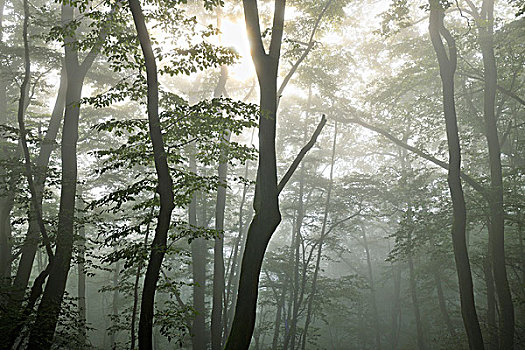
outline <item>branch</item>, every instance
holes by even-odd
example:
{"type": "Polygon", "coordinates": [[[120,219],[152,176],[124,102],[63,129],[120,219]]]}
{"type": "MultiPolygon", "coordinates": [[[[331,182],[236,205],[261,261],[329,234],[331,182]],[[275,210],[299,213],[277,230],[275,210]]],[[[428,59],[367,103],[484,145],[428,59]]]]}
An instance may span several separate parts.
{"type": "MultiPolygon", "coordinates": [[[[497,90],[498,90],[504,94],[514,99],[518,102],[523,105],[525,105],[525,100],[511,91],[503,87],[498,84],[499,85],[496,85],[497,90]]],[[[469,78],[476,80],[483,81],[483,78],[478,76],[466,73],[459,72],[458,74],[462,75],[469,78]]]]}
{"type": "Polygon", "coordinates": [[[252,53],[252,57],[258,57],[265,54],[265,52],[262,40],[259,20],[259,16],[257,4],[257,0],[243,0],[243,5],[248,38],[250,46],[252,53]]]}
{"type": "Polygon", "coordinates": [[[185,325],[190,332],[192,328],[191,323],[191,318],[189,314],[186,311],[188,308],[181,298],[178,289],[172,284],[170,279],[167,275],[163,268],[161,268],[161,271],[165,279],[169,284],[172,289],[178,304],[184,312],[184,319],[185,325]]]}
{"type": "Polygon", "coordinates": [[[118,10],[120,6],[120,2],[117,2],[111,9],[109,15],[109,19],[104,23],[99,35],[95,44],[91,49],[82,62],[79,67],[81,72],[85,75],[90,68],[94,62],[99,53],[99,49],[100,49],[108,34],[108,30],[110,29],[109,22],[113,20],[114,13],[118,10]]]}
{"type": "Polygon", "coordinates": [[[285,6],[286,0],[275,0],[275,5],[273,21],[272,30],[272,35],[269,50],[269,54],[273,59],[277,61],[279,60],[283,34],[284,28],[284,20],[285,6]]]}
{"type": "Polygon", "coordinates": [[[471,10],[471,14],[474,18],[477,21],[481,20],[481,16],[479,12],[478,11],[477,7],[475,6],[471,0],[465,0],[470,8],[471,10]]]}
{"type": "Polygon", "coordinates": [[[35,187],[33,179],[33,174],[31,164],[31,160],[26,137],[27,132],[25,126],[24,115],[26,104],[26,97],[29,89],[31,70],[28,36],[28,27],[29,9],[27,0],[24,0],[24,7],[23,33],[24,53],[24,65],[25,67],[24,78],[20,88],[20,96],[18,110],[18,119],[20,138],[24,154],[26,175],[31,195],[31,202],[35,210],[35,213],[46,251],[49,257],[49,261],[52,262],[54,257],[49,238],[43,220],[41,207],[38,201],[35,187]]]}
{"type": "MultiPolygon", "coordinates": [[[[366,128],[382,135],[397,145],[410,151],[444,169],[448,171],[448,164],[421,150],[415,147],[409,145],[381,128],[367,123],[357,118],[351,118],[349,119],[345,119],[344,121],[356,124],[366,128]]],[[[485,199],[488,199],[486,191],[484,187],[472,177],[462,171],[460,173],[461,178],[467,183],[475,190],[481,194],[485,199]]]]}
{"type": "Polygon", "coordinates": [[[278,90],[277,95],[278,101],[284,89],[291,79],[293,75],[312,49],[313,47],[315,34],[319,26],[320,22],[330,5],[333,0],[328,0],[323,9],[319,15],[315,23],[309,39],[309,41],[306,45],[307,47],[303,53],[297,61],[293,65],[291,69],[285,77],[281,85],[278,90]]]}
{"type": "MultiPolygon", "coordinates": [[[[437,8],[438,4],[433,6],[431,6],[429,20],[429,30],[431,41],[435,51],[439,64],[441,75],[446,69],[450,69],[451,65],[450,51],[448,56],[442,40],[441,35],[445,33],[443,31],[444,26],[443,23],[444,11],[441,7],[437,8]]],[[[450,74],[453,70],[451,68],[450,74]]]]}
{"type": "Polygon", "coordinates": [[[334,228],[343,223],[353,218],[358,216],[361,212],[361,210],[360,208],[357,212],[341,220],[340,220],[333,224],[331,226],[324,235],[323,237],[327,236],[334,228]]]}
{"type": "Polygon", "coordinates": [[[316,141],[319,135],[326,123],[326,116],[323,114],[321,119],[309,142],[303,147],[297,156],[284,176],[279,183],[277,189],[279,194],[288,182],[302,160],[308,151],[312,148],[316,141]]]}

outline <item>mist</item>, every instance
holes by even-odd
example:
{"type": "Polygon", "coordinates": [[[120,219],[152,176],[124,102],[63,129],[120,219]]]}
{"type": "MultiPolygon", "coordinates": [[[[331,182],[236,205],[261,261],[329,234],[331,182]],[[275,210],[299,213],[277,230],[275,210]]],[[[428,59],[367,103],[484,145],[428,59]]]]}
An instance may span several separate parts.
{"type": "Polygon", "coordinates": [[[294,350],[317,349],[479,349],[498,350],[525,349],[525,54],[525,4],[522,0],[396,1],[304,0],[183,1],[107,0],[94,1],[0,0],[0,349],[180,349],[207,350],[277,349],[294,350]]]}

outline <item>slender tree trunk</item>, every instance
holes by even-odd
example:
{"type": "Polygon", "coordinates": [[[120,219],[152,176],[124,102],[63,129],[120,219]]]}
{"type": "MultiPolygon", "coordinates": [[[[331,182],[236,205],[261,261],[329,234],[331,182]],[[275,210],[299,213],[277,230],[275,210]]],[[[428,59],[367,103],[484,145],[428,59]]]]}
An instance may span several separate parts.
{"type": "MultiPolygon", "coordinates": [[[[8,169],[1,169],[2,181],[2,185],[0,189],[0,286],[9,286],[11,282],[10,280],[11,274],[11,221],[11,212],[14,202],[14,191],[11,184],[6,181],[8,174],[8,169]]],[[[0,70],[0,124],[8,124],[7,107],[7,82],[4,76],[4,66],[0,70]]],[[[0,43],[3,43],[3,23],[5,0],[0,0],[0,43]]],[[[0,155],[0,159],[5,160],[7,155],[4,149],[8,146],[1,144],[2,152],[0,155]]],[[[0,304],[4,304],[4,300],[0,300],[0,304]]],[[[2,143],[6,142],[2,139],[2,143]]],[[[14,180],[13,175],[11,176],[14,180]]]]}
{"type": "Polygon", "coordinates": [[[521,258],[521,270],[522,274],[521,277],[521,281],[522,285],[525,285],[525,251],[523,233],[523,217],[521,211],[521,209],[518,209],[518,225],[517,223],[518,229],[519,250],[521,258]]]}
{"type": "Polygon", "coordinates": [[[398,345],[399,339],[400,324],[401,312],[400,302],[401,280],[401,266],[392,264],[392,274],[394,285],[393,298],[392,309],[391,342],[391,349],[396,350],[398,345]]]}
{"type": "MultiPolygon", "coordinates": [[[[32,288],[32,294],[40,289],[46,274],[50,273],[37,313],[35,323],[31,330],[27,349],[38,349],[45,350],[50,348],[57,323],[71,261],[74,236],[74,224],[75,202],[77,175],[77,157],[76,153],[78,137],[78,129],[80,106],[80,101],[84,79],[97,56],[100,44],[105,38],[107,30],[101,30],[99,37],[99,41],[86,56],[82,63],[79,63],[78,48],[75,44],[74,34],[65,38],[65,64],[67,75],[67,83],[66,102],[64,118],[63,134],[61,146],[62,172],[60,205],[58,217],[58,230],[56,238],[56,250],[54,258],[35,282],[32,288]]],[[[64,25],[74,20],[74,10],[70,5],[62,4],[62,24],[64,25]]]]}
{"type": "MultiPolygon", "coordinates": [[[[195,313],[192,326],[192,346],[194,350],[205,350],[207,347],[207,343],[205,319],[206,312],[205,305],[206,277],[206,243],[204,238],[196,238],[191,242],[192,262],[193,286],[193,306],[195,313]]],[[[197,196],[194,194],[188,210],[189,220],[190,227],[197,228],[197,196]]],[[[194,154],[190,154],[190,170],[196,174],[197,168],[194,154]]],[[[191,152],[195,152],[192,148],[191,152]]]]}
{"type": "MultiPolygon", "coordinates": [[[[77,302],[77,306],[79,318],[79,326],[80,330],[79,339],[79,343],[83,350],[87,345],[86,311],[86,284],[85,261],[86,241],[85,226],[83,222],[79,222],[78,234],[79,238],[77,242],[77,267],[78,273],[77,294],[78,298],[77,302]]],[[[78,219],[82,221],[84,214],[83,212],[85,208],[82,196],[82,188],[79,188],[79,199],[78,212],[79,210],[78,219]]]]}
{"type": "Polygon", "coordinates": [[[504,234],[504,227],[503,186],[500,143],[498,135],[497,120],[495,113],[495,104],[497,81],[497,74],[496,61],[494,53],[493,31],[494,21],[494,0],[483,0],[481,16],[484,25],[479,27],[479,41],[483,57],[484,73],[484,109],[485,131],[489,152],[490,174],[491,179],[489,208],[491,219],[491,224],[489,233],[492,237],[491,251],[492,265],[494,272],[494,280],[498,299],[501,311],[500,322],[500,348],[505,350],[514,349],[514,332],[515,324],[513,303],[507,276],[505,257],[504,234]]]}
{"type": "Polygon", "coordinates": [[[414,267],[412,254],[410,252],[408,258],[409,271],[410,287],[412,302],[414,310],[415,321],[416,321],[417,338],[418,350],[425,350],[426,346],[424,336],[420,310],[418,297],[417,294],[417,287],[416,283],[414,267]]]}
{"type": "MultiPolygon", "coordinates": [[[[301,164],[301,167],[299,171],[299,189],[298,200],[296,205],[297,209],[297,213],[295,218],[295,222],[292,240],[292,260],[294,261],[292,299],[291,303],[293,306],[291,317],[289,321],[289,330],[285,335],[283,349],[287,350],[288,348],[295,349],[296,332],[299,310],[302,303],[302,298],[299,297],[300,293],[299,282],[299,260],[300,250],[301,232],[304,215],[304,204],[303,200],[304,184],[304,164],[301,164]]],[[[306,269],[303,270],[306,274],[306,269]]]]}
{"type": "Polygon", "coordinates": [[[167,234],[170,226],[171,216],[174,206],[173,182],[168,167],[158,112],[158,85],[156,61],[139,0],[129,0],[129,5],[132,13],[140,44],[144,55],[147,77],[147,105],[150,136],[153,146],[155,165],[158,181],[157,189],[160,199],[160,207],[155,235],[152,243],[151,252],[146,272],[142,297],[139,324],[139,348],[145,350],[152,349],[152,332],[155,294],[161,266],[165,253],[167,241],[167,234]]]}
{"type": "MultiPolygon", "coordinates": [[[[299,172],[299,186],[298,203],[296,204],[297,212],[295,219],[294,229],[292,233],[291,260],[294,261],[293,280],[293,287],[291,295],[292,299],[290,303],[293,307],[293,312],[290,319],[290,328],[285,334],[283,350],[287,350],[290,343],[291,350],[295,348],[296,332],[299,310],[302,304],[305,290],[307,266],[303,266],[303,275],[301,289],[299,287],[299,269],[300,247],[302,239],[301,231],[305,213],[303,197],[304,197],[304,184],[305,174],[304,163],[302,163],[299,172]]],[[[304,125],[303,141],[307,140],[308,121],[310,114],[312,94],[311,83],[309,86],[306,113],[306,119],[304,125]]]]}
{"type": "Polygon", "coordinates": [[[311,317],[313,309],[313,305],[317,289],[317,282],[322,254],[323,243],[327,233],[326,229],[330,207],[331,194],[333,185],[333,173],[334,169],[337,140],[337,135],[338,131],[337,126],[337,121],[335,121],[332,149],[329,180],[328,186],[321,232],[318,244],[317,258],[313,277],[312,278],[312,290],[308,301],[307,310],[304,328],[302,336],[302,340],[301,349],[304,350],[306,346],[309,326],[311,321],[311,317]]]}
{"type": "Polygon", "coordinates": [[[281,220],[278,199],[276,155],[275,148],[277,105],[277,77],[281,43],[284,21],[285,0],[275,0],[274,20],[269,54],[266,54],[262,41],[256,0],[243,0],[247,30],[260,87],[260,103],[261,115],[259,125],[259,163],[257,175],[254,204],[255,215],[250,225],[241,266],[238,297],[231,331],[226,344],[226,349],[248,349],[255,324],[256,309],[259,279],[263,258],[269,241],[281,220]]]}
{"type": "Polygon", "coordinates": [[[485,280],[487,291],[487,325],[489,337],[488,342],[488,349],[493,350],[497,350],[499,345],[498,329],[496,321],[496,298],[494,285],[493,270],[491,266],[491,260],[488,255],[484,260],[484,270],[485,280]]]}
{"type": "Polygon", "coordinates": [[[372,266],[371,257],[367,239],[366,232],[366,227],[363,231],[363,242],[365,250],[370,284],[372,308],[374,320],[376,349],[381,349],[381,338],[380,325],[377,306],[375,289],[372,266]]]}
{"type": "Polygon", "coordinates": [[[118,309],[119,297],[119,282],[120,262],[116,260],[113,272],[112,285],[113,289],[112,298],[112,318],[111,316],[112,321],[111,325],[112,329],[110,333],[110,337],[111,349],[117,349],[117,343],[118,321],[119,313],[118,309]]]}
{"type": "MultiPolygon", "coordinates": [[[[241,242],[244,242],[244,207],[246,199],[248,184],[244,183],[239,211],[239,218],[238,220],[239,224],[238,235],[235,240],[233,250],[233,254],[231,259],[231,263],[226,291],[226,302],[227,308],[226,315],[224,322],[225,329],[224,333],[227,338],[230,328],[230,321],[232,318],[235,306],[239,272],[238,270],[239,250],[242,250],[241,242]]],[[[245,180],[248,177],[249,163],[248,160],[245,165],[245,180]]]]}
{"type": "MultiPolygon", "coordinates": [[[[85,70],[80,68],[77,55],[72,43],[73,39],[69,37],[65,46],[66,56],[65,60],[68,81],[67,86],[63,133],[61,148],[62,166],[61,194],[55,258],[50,267],[49,277],[38,310],[35,325],[31,331],[28,345],[28,349],[50,349],[63,297],[72,254],[73,241],[74,237],[73,230],[77,174],[77,162],[76,151],[77,147],[80,101],[85,74],[85,70]]],[[[62,23],[67,23],[73,19],[73,8],[67,5],[62,5],[62,23]]]]}
{"type": "Polygon", "coordinates": [[[451,337],[454,338],[456,337],[456,333],[451,321],[447,308],[442,286],[441,278],[439,272],[436,270],[434,273],[434,279],[436,284],[436,288],[438,299],[440,310],[442,316],[448,331],[451,337]]]}
{"type": "MultiPolygon", "coordinates": [[[[67,86],[67,75],[64,63],[61,73],[60,83],[57,96],[46,133],[43,141],[36,161],[35,172],[35,187],[38,205],[42,208],[42,201],[44,188],[47,175],[48,166],[51,154],[55,147],[55,142],[63,117],[65,105],[67,86]]],[[[21,250],[21,256],[15,278],[13,284],[13,290],[11,300],[12,304],[11,307],[14,311],[19,309],[26,290],[28,285],[36,252],[38,248],[38,243],[40,240],[40,234],[35,215],[30,215],[30,220],[28,229],[21,250]]],[[[30,207],[30,213],[34,213],[33,204],[30,207]]]]}
{"type": "Polygon", "coordinates": [[[470,349],[484,349],[483,340],[476,311],[473,289],[472,277],[468,255],[465,233],[466,227],[466,208],[460,176],[461,162],[461,154],[455,106],[454,87],[454,78],[457,62],[457,53],[454,39],[443,24],[444,12],[439,2],[435,0],[430,0],[430,18],[429,31],[439,64],[443,89],[443,104],[449,152],[448,182],[453,205],[453,215],[452,238],[455,259],[458,276],[460,293],[461,309],[470,349]],[[448,56],[442,40],[443,35],[448,45],[448,56]]]}
{"type": "Polygon", "coordinates": [[[227,161],[222,160],[218,170],[218,175],[220,184],[217,193],[217,199],[215,221],[216,219],[215,228],[219,236],[215,238],[214,247],[214,266],[213,289],[213,301],[211,321],[211,336],[212,350],[218,350],[222,349],[222,317],[223,299],[225,286],[224,273],[224,258],[223,254],[224,234],[224,216],[226,196],[226,189],[227,161]]]}
{"type": "MultiPolygon", "coordinates": [[[[243,192],[239,210],[239,235],[235,245],[235,250],[230,275],[230,277],[228,290],[231,290],[231,299],[230,308],[228,312],[228,318],[226,335],[229,335],[237,301],[238,289],[240,277],[240,266],[239,261],[242,261],[244,249],[246,241],[247,233],[248,228],[245,228],[244,223],[244,207],[249,186],[245,183],[243,187],[243,192]]],[[[253,216],[253,205],[249,209],[247,222],[251,220],[253,216]]],[[[246,162],[245,169],[245,179],[248,179],[249,167],[249,162],[246,162]]]]}
{"type": "Polygon", "coordinates": [[[283,288],[281,298],[277,300],[277,309],[275,321],[274,326],[274,333],[272,343],[272,348],[273,350],[277,350],[280,348],[278,348],[280,332],[282,317],[282,311],[285,306],[285,300],[287,289],[287,285],[285,284],[283,288]]]}
{"type": "Polygon", "coordinates": [[[51,344],[59,314],[71,261],[73,241],[74,237],[73,228],[77,173],[77,164],[76,151],[78,135],[79,102],[81,94],[83,79],[72,73],[73,69],[71,62],[68,62],[68,90],[62,142],[62,182],[58,230],[56,241],[56,252],[54,262],[51,263],[51,269],[41,302],[39,306],[35,326],[31,331],[30,339],[28,345],[29,349],[49,349],[51,344]]]}
{"type": "MultiPolygon", "coordinates": [[[[38,204],[42,208],[42,200],[49,162],[53,149],[55,149],[55,141],[59,131],[66,102],[67,80],[65,64],[61,72],[60,83],[57,96],[46,133],[39,152],[35,168],[35,186],[38,204]]],[[[13,285],[13,302],[16,303],[15,308],[19,308],[21,300],[23,297],[28,284],[36,252],[40,238],[40,234],[36,218],[33,214],[30,218],[28,230],[21,249],[22,253],[19,261],[15,279],[13,285]]],[[[30,212],[34,212],[34,208],[31,205],[30,212]]]]}
{"type": "MultiPolygon", "coordinates": [[[[219,185],[217,189],[217,198],[215,212],[215,229],[218,235],[214,241],[214,264],[213,287],[213,293],[211,323],[211,338],[212,350],[219,350],[223,348],[223,316],[225,285],[225,273],[223,248],[224,244],[224,219],[226,204],[227,178],[228,166],[228,149],[231,133],[229,130],[225,130],[221,142],[222,147],[218,167],[218,177],[219,185]]],[[[224,65],[221,69],[221,73],[218,84],[214,92],[214,97],[219,97],[224,93],[228,70],[224,65]]]]}
{"type": "MultiPolygon", "coordinates": [[[[31,70],[30,53],[28,35],[29,9],[28,1],[24,0],[23,5],[24,10],[23,33],[25,71],[23,81],[20,88],[20,98],[18,108],[18,121],[20,136],[19,140],[22,147],[25,161],[25,170],[31,196],[31,202],[35,210],[33,214],[35,215],[39,226],[50,261],[53,262],[54,258],[51,246],[42,217],[42,211],[38,204],[32,168],[30,155],[26,138],[25,117],[25,111],[29,103],[29,89],[31,70]]],[[[15,312],[15,321],[12,325],[10,330],[7,334],[8,343],[10,347],[16,338],[15,331],[20,330],[26,318],[22,316],[20,320],[15,312]]],[[[28,304],[32,309],[36,300],[35,295],[32,291],[28,304]]],[[[34,282],[36,284],[41,276],[34,282]]],[[[26,311],[23,315],[29,315],[26,311]]]]}

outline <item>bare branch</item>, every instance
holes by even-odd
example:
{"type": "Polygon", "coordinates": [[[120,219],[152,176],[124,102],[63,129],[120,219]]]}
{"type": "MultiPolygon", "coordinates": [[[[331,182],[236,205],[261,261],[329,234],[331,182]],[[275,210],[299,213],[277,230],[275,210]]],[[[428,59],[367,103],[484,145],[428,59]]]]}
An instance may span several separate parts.
{"type": "MultiPolygon", "coordinates": [[[[440,160],[429,154],[424,151],[417,148],[409,145],[401,140],[400,140],[385,130],[381,128],[367,123],[357,118],[351,118],[345,119],[343,121],[357,124],[382,135],[397,145],[408,150],[448,171],[448,164],[445,162],[440,160]]],[[[461,171],[460,174],[461,178],[486,199],[488,198],[485,188],[477,181],[469,175],[461,171]]]]}
{"type": "Polygon", "coordinates": [[[328,0],[323,9],[317,18],[313,28],[310,36],[309,41],[306,45],[308,46],[303,53],[296,62],[295,62],[290,70],[285,77],[278,90],[277,94],[278,102],[286,86],[289,82],[301,63],[302,63],[309,53],[313,47],[315,34],[319,26],[320,22],[330,5],[333,0],[328,0]]]}
{"type": "Polygon", "coordinates": [[[325,115],[323,113],[321,120],[312,136],[310,140],[301,150],[297,156],[284,176],[279,183],[277,188],[279,194],[290,179],[300,163],[308,151],[312,148],[316,141],[320,133],[325,125],[327,120],[325,115]]]}

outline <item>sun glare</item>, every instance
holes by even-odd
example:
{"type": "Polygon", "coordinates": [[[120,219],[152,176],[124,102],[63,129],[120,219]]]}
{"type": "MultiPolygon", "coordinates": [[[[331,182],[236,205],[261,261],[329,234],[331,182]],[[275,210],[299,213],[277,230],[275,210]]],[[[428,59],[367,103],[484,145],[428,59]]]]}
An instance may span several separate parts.
{"type": "Polygon", "coordinates": [[[221,29],[222,33],[222,43],[226,46],[233,47],[241,56],[237,64],[234,65],[229,68],[229,74],[231,78],[241,81],[245,81],[254,77],[255,71],[251,60],[249,44],[246,32],[245,25],[243,18],[241,18],[234,21],[233,22],[227,19],[223,20],[221,29]]]}

